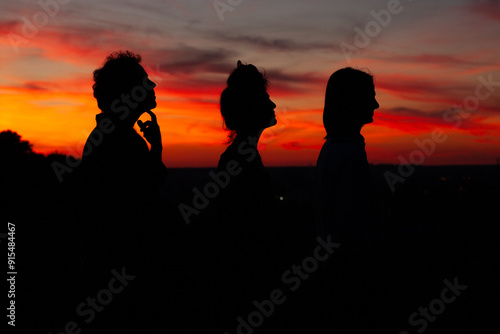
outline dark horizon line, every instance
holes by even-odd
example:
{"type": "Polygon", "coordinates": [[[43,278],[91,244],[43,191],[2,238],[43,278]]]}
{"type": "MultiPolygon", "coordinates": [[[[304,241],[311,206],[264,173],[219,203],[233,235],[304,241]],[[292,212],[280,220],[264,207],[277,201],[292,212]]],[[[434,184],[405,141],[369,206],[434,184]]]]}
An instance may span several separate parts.
{"type": "MultiPolygon", "coordinates": [[[[435,165],[413,165],[411,166],[419,168],[422,167],[487,167],[496,166],[500,167],[500,164],[496,163],[490,164],[457,164],[435,165]]],[[[317,166],[309,164],[311,165],[290,165],[274,166],[266,165],[266,169],[277,168],[314,168],[317,166]]],[[[182,169],[208,169],[217,168],[217,166],[209,167],[211,166],[205,167],[170,167],[166,166],[171,170],[182,169]]],[[[370,164],[370,166],[380,167],[387,166],[395,167],[400,166],[400,164],[381,163],[377,164],[370,164]]],[[[412,164],[406,164],[402,166],[408,166],[412,164]]]]}

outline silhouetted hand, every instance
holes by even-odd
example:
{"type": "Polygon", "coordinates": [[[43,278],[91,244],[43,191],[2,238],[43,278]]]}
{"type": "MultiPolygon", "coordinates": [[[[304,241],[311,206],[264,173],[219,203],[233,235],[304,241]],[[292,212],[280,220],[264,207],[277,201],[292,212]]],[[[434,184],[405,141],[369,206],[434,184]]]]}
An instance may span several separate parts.
{"type": "Polygon", "coordinates": [[[151,145],[151,149],[159,149],[162,147],[161,134],[156,115],[151,111],[146,111],[151,117],[151,121],[142,122],[141,120],[138,120],[138,124],[141,132],[143,132],[145,138],[151,145]]]}

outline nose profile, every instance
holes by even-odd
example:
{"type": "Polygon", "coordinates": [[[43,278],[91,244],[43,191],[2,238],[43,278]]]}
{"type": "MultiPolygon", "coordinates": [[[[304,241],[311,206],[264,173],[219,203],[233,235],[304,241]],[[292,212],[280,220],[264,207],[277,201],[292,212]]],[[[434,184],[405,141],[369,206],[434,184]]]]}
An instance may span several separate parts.
{"type": "Polygon", "coordinates": [[[375,98],[374,102],[375,101],[374,109],[378,109],[380,106],[377,100],[375,98]]]}

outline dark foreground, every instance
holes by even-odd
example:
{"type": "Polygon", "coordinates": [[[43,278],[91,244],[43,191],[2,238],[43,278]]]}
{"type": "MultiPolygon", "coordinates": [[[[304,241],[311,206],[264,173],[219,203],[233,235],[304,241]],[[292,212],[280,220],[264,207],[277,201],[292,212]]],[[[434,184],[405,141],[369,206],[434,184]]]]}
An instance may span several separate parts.
{"type": "MultiPolygon", "coordinates": [[[[141,222],[132,229],[122,225],[115,228],[132,233],[142,249],[123,259],[102,260],[110,254],[120,254],[121,250],[134,249],[134,245],[87,235],[78,218],[82,214],[65,209],[72,199],[60,197],[50,170],[33,170],[11,165],[2,175],[2,234],[8,221],[16,225],[16,328],[22,333],[291,333],[335,333],[335,320],[346,309],[332,301],[331,285],[340,284],[335,273],[346,268],[335,256],[342,250],[321,248],[321,260],[311,261],[320,242],[315,234],[313,191],[314,167],[269,168],[280,203],[277,225],[280,233],[276,248],[280,250],[268,278],[256,281],[251,269],[245,277],[234,273],[230,264],[221,271],[214,243],[218,240],[213,228],[213,209],[209,203],[187,223],[177,208],[182,202],[193,207],[194,187],[201,191],[210,180],[209,169],[171,169],[164,192],[165,212],[153,221],[141,222]],[[249,293],[240,301],[229,304],[232,286],[240,292],[246,287],[249,293]],[[309,271],[300,273],[292,271],[294,265],[307,266],[309,271]]],[[[500,197],[500,166],[462,166],[420,167],[392,192],[382,176],[388,170],[396,172],[398,166],[372,166],[384,224],[380,226],[383,237],[373,261],[375,265],[371,293],[377,296],[374,303],[365,305],[374,312],[367,317],[341,322],[345,326],[351,321],[363,323],[367,333],[492,333],[499,310],[500,286],[500,214],[498,208],[500,197]]],[[[353,275],[350,289],[355,288],[357,275],[353,275]]],[[[347,327],[336,332],[349,332],[347,327]]]]}

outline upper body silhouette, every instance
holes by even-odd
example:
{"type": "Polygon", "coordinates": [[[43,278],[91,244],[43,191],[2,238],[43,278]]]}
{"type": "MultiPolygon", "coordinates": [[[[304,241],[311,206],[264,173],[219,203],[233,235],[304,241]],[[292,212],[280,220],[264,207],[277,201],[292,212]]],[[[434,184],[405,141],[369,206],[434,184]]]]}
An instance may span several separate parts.
{"type": "Polygon", "coordinates": [[[270,177],[263,163],[257,148],[259,139],[264,129],[273,126],[277,123],[274,110],[276,106],[271,100],[266,90],[268,83],[267,79],[252,65],[244,65],[238,62],[238,66],[227,80],[228,86],[221,94],[221,112],[226,128],[230,130],[229,140],[230,144],[221,156],[217,167],[218,171],[233,171],[230,182],[227,187],[223,189],[217,199],[217,214],[219,219],[241,222],[234,227],[241,230],[245,226],[244,222],[255,223],[264,216],[271,214],[273,210],[274,194],[270,177]]]}
{"type": "Polygon", "coordinates": [[[87,139],[82,156],[82,164],[74,170],[75,190],[79,195],[80,214],[86,221],[84,226],[85,234],[89,234],[94,238],[102,238],[104,242],[117,247],[109,247],[100,260],[105,261],[107,254],[114,259],[123,257],[122,262],[134,256],[134,246],[145,242],[157,234],[150,231],[151,221],[156,218],[160,207],[160,188],[165,181],[167,171],[161,159],[162,149],[161,135],[156,116],[151,110],[157,106],[154,90],[156,84],[150,80],[144,68],[140,65],[141,57],[127,51],[112,53],[101,68],[94,70],[94,95],[101,113],[96,116],[96,126],[87,139]],[[133,127],[137,121],[146,139],[151,144],[151,149],[133,127]],[[143,123],[137,119],[144,113],[151,115],[151,120],[143,123]],[[139,237],[141,229],[145,229],[149,232],[139,237]]]}
{"type": "Polygon", "coordinates": [[[360,133],[363,126],[373,122],[374,110],[380,107],[375,97],[373,78],[370,74],[351,68],[345,68],[335,72],[330,78],[327,86],[323,119],[324,125],[327,133],[326,140],[319,154],[316,173],[317,217],[319,232],[324,235],[331,234],[333,239],[347,247],[366,249],[373,247],[372,232],[372,226],[374,222],[373,193],[369,166],[366,155],[364,138],[360,133]]]}
{"type": "Polygon", "coordinates": [[[147,73],[140,64],[140,56],[127,52],[125,53],[114,53],[109,56],[103,67],[94,71],[94,95],[102,112],[96,116],[96,127],[89,136],[84,149],[80,174],[84,178],[87,189],[92,191],[92,198],[86,198],[101,207],[96,210],[101,210],[112,215],[126,218],[130,215],[137,215],[136,210],[140,210],[143,215],[149,213],[139,208],[137,204],[153,201],[159,197],[159,188],[165,180],[167,171],[161,159],[162,147],[160,130],[155,115],[151,110],[156,107],[154,88],[156,85],[148,77],[147,73]],[[145,141],[133,128],[136,121],[151,146],[150,150],[145,141]],[[152,120],[145,123],[137,120],[144,113],[151,114],[152,120]]]}

